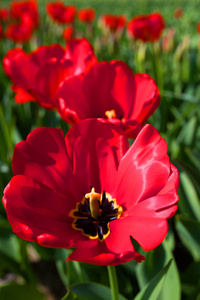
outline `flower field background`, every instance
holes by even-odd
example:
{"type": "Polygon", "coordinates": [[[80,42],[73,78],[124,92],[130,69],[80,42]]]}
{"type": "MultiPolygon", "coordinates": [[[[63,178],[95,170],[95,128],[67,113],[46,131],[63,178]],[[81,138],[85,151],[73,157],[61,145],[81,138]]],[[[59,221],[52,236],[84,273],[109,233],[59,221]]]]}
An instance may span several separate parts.
{"type": "MultiPolygon", "coordinates": [[[[49,1],[43,0],[38,0],[39,18],[39,25],[34,31],[32,37],[26,43],[21,43],[2,37],[0,41],[0,57],[2,62],[8,51],[19,46],[28,53],[43,45],[50,45],[57,43],[65,47],[66,41],[74,37],[80,38],[86,37],[92,46],[98,61],[106,61],[119,60],[125,62],[134,73],[146,73],[154,79],[160,92],[161,98],[160,105],[147,122],[156,128],[167,143],[169,157],[172,164],[179,170],[180,178],[178,209],[175,216],[169,220],[169,230],[166,238],[163,243],[153,250],[146,252],[133,240],[135,250],[145,256],[146,260],[141,263],[133,260],[116,267],[120,294],[119,299],[151,299],[166,300],[171,299],[200,300],[200,294],[200,32],[196,31],[200,19],[200,3],[196,1],[166,1],[157,0],[153,1],[143,0],[132,1],[128,0],[115,1],[85,0],[64,1],[66,5],[74,5],[78,10],[82,8],[91,7],[95,9],[96,15],[92,26],[81,23],[76,16],[72,31],[63,38],[64,29],[71,25],[63,25],[55,23],[47,14],[45,6],[49,1]],[[154,43],[147,43],[131,38],[127,35],[127,23],[133,17],[142,14],[147,14],[159,11],[164,18],[165,26],[160,39],[154,43]],[[99,17],[103,14],[125,15],[127,19],[126,25],[119,33],[107,30],[99,24],[99,17]],[[177,17],[174,10],[182,8],[182,15],[177,17]]],[[[88,299],[104,300],[111,299],[111,291],[106,267],[72,261],[64,261],[71,254],[71,250],[47,248],[21,239],[14,233],[8,221],[5,209],[1,201],[0,208],[0,300],[12,299],[21,300],[27,299],[34,300],[74,299],[81,300],[88,299]]],[[[11,80],[5,73],[1,62],[0,69],[0,187],[2,198],[4,189],[13,176],[12,167],[12,160],[14,148],[17,143],[26,139],[28,134],[36,128],[43,126],[61,128],[65,135],[71,126],[63,120],[57,111],[45,109],[36,102],[27,102],[19,105],[14,99],[15,94],[11,89],[11,80]]],[[[13,1],[1,0],[0,7],[9,7],[13,1]]],[[[134,142],[130,138],[129,145],[134,142]]],[[[22,64],[21,69],[26,67],[22,64]]]]}

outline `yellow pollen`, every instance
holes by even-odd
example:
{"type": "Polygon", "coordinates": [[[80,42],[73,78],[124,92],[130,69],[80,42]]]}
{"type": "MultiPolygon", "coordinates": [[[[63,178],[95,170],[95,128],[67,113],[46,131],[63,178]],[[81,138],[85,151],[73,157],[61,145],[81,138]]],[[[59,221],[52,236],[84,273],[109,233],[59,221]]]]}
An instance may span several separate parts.
{"type": "Polygon", "coordinates": [[[116,113],[114,109],[110,110],[107,110],[105,113],[105,114],[108,119],[114,118],[118,117],[116,115],[116,113]]]}
{"type": "Polygon", "coordinates": [[[97,219],[99,215],[100,211],[100,206],[99,202],[101,199],[101,194],[95,192],[95,188],[92,188],[90,193],[85,194],[85,198],[88,199],[89,199],[89,205],[91,213],[91,216],[95,219],[97,219]]]}

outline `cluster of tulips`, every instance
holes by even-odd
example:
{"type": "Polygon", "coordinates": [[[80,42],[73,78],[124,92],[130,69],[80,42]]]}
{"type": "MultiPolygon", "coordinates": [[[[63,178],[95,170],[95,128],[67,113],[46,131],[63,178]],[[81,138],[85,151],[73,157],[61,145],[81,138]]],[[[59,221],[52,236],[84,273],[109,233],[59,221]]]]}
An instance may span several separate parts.
{"type": "Polygon", "coordinates": [[[15,175],[5,189],[3,201],[10,222],[15,233],[23,239],[36,242],[44,246],[76,249],[67,259],[102,265],[116,265],[134,259],[140,262],[146,258],[134,249],[130,237],[137,241],[144,250],[151,250],[160,244],[167,234],[168,226],[166,219],[172,217],[177,209],[179,177],[177,169],[169,162],[166,143],[157,130],[151,125],[142,126],[154,112],[160,103],[160,92],[154,80],[147,74],[134,74],[123,61],[98,62],[92,47],[85,38],[70,40],[64,49],[59,45],[41,46],[27,55],[21,48],[10,49],[3,60],[4,71],[11,78],[16,103],[21,104],[34,100],[46,109],[57,110],[63,120],[73,126],[64,138],[62,130],[54,128],[38,128],[31,132],[26,140],[16,145],[13,158],[13,171],[15,175]],[[130,149],[128,139],[135,139],[130,149]]]}
{"type": "MultiPolygon", "coordinates": [[[[32,38],[33,31],[39,27],[39,16],[37,0],[30,0],[28,1],[13,1],[10,6],[10,9],[4,8],[0,8],[0,22],[7,25],[4,35],[1,25],[1,36],[5,36],[7,38],[12,40],[17,43],[24,43],[28,41],[32,38]]],[[[77,12],[76,6],[69,6],[59,1],[54,2],[48,2],[46,5],[46,12],[53,21],[61,25],[68,25],[63,32],[63,37],[65,41],[69,40],[75,35],[73,25],[77,15],[79,21],[86,24],[87,26],[91,26],[95,19],[95,10],[91,8],[82,9],[77,12]]],[[[163,18],[160,13],[155,13],[148,15],[144,15],[135,17],[130,20],[127,25],[127,33],[130,38],[134,37],[145,42],[153,42],[159,39],[165,26],[163,18]]],[[[115,35],[120,36],[125,28],[127,21],[127,17],[124,15],[118,16],[111,14],[106,14],[99,17],[99,25],[104,32],[108,32],[115,35]]]]}
{"type": "Polygon", "coordinates": [[[33,31],[38,28],[39,24],[39,20],[38,5],[36,0],[29,1],[15,1],[11,2],[9,9],[5,7],[0,9],[0,20],[1,26],[0,24],[1,37],[5,36],[6,38],[18,43],[24,43],[30,40],[33,34],[33,31]],[[6,27],[4,31],[3,27],[6,27]]]}
{"type": "MultiPolygon", "coordinates": [[[[121,37],[123,31],[127,26],[127,36],[131,39],[133,38],[145,42],[154,42],[159,40],[165,27],[165,23],[162,15],[158,12],[147,15],[141,15],[134,17],[128,21],[126,15],[105,14],[100,16],[98,20],[99,27],[103,30],[104,34],[109,33],[117,38],[121,37]]],[[[28,1],[13,1],[11,4],[9,9],[6,7],[0,8],[0,37],[5,37],[17,43],[26,43],[32,38],[33,32],[39,28],[39,13],[37,0],[30,0],[28,1]]],[[[66,27],[63,32],[63,37],[66,42],[76,36],[74,24],[77,17],[79,22],[86,24],[88,31],[91,32],[92,26],[96,16],[95,10],[92,8],[86,8],[78,10],[76,6],[66,5],[60,1],[56,1],[54,2],[47,2],[46,7],[46,12],[51,20],[56,23],[66,27]]],[[[181,18],[183,14],[183,10],[179,8],[174,11],[174,18],[181,18]]],[[[199,32],[199,24],[197,24],[197,32],[199,32]]]]}

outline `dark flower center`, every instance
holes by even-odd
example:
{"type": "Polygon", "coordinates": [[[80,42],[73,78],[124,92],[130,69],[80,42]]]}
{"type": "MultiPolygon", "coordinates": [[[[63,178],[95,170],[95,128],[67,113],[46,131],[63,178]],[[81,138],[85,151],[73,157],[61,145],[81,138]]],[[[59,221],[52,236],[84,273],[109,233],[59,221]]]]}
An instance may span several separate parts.
{"type": "Polygon", "coordinates": [[[110,232],[109,223],[114,220],[120,218],[123,211],[121,206],[118,206],[115,199],[112,199],[110,194],[103,192],[102,194],[96,193],[94,188],[91,188],[91,192],[85,195],[81,202],[77,203],[76,208],[70,212],[70,216],[74,218],[72,226],[74,229],[81,230],[84,235],[88,236],[92,239],[98,238],[101,242],[108,236],[110,232]]]}

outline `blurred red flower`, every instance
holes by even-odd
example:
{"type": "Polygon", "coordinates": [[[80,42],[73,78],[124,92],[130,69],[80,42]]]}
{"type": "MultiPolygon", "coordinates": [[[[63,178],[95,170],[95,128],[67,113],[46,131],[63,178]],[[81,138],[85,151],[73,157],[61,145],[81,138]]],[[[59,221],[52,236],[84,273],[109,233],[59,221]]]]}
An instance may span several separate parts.
{"type": "Polygon", "coordinates": [[[161,14],[159,13],[151,13],[153,14],[144,15],[140,15],[133,18],[129,21],[127,29],[129,37],[130,36],[140,40],[144,42],[154,42],[160,39],[162,32],[165,27],[165,23],[163,18],[161,14]]]}
{"type": "Polygon", "coordinates": [[[91,118],[104,118],[111,122],[116,124],[122,128],[129,138],[134,138],[142,127],[142,125],[153,113],[159,105],[160,101],[160,93],[153,79],[146,74],[138,74],[134,75],[127,65],[120,61],[112,61],[111,63],[105,62],[98,63],[93,66],[87,74],[73,77],[66,80],[60,86],[57,93],[58,103],[58,110],[62,118],[68,123],[73,124],[81,120],[91,118]]]}
{"type": "Polygon", "coordinates": [[[120,15],[122,16],[119,16],[111,14],[107,14],[100,17],[103,24],[103,26],[107,27],[110,31],[114,33],[118,31],[122,31],[124,29],[126,22],[126,16],[120,15]]]}
{"type": "Polygon", "coordinates": [[[0,26],[0,39],[2,39],[3,35],[3,30],[1,24],[0,26]]]}
{"type": "Polygon", "coordinates": [[[54,44],[50,46],[42,46],[36,49],[33,53],[27,54],[20,48],[9,50],[3,60],[3,65],[5,73],[9,76],[13,83],[12,90],[17,93],[15,97],[16,103],[21,104],[30,101],[38,101],[41,106],[51,109],[55,107],[56,93],[60,83],[68,76],[77,75],[88,71],[91,66],[96,63],[97,59],[93,52],[93,49],[86,39],[78,40],[74,39],[67,44],[65,49],[58,44],[54,44]]]}
{"type": "Polygon", "coordinates": [[[63,32],[63,38],[65,42],[67,42],[72,39],[73,33],[73,27],[71,26],[69,26],[65,28],[63,32]]]}
{"type": "Polygon", "coordinates": [[[4,22],[4,23],[8,22],[10,14],[9,15],[9,11],[8,8],[4,7],[3,7],[1,8],[0,9],[0,22],[4,22]]]}
{"type": "Polygon", "coordinates": [[[80,9],[78,13],[78,18],[80,22],[87,23],[92,23],[94,21],[95,17],[95,10],[92,8],[86,8],[84,9],[80,9]]]}
{"type": "Polygon", "coordinates": [[[174,12],[174,17],[178,19],[179,17],[180,19],[183,15],[183,9],[181,8],[177,8],[174,12]]]}
{"type": "Polygon", "coordinates": [[[31,0],[27,1],[13,1],[11,4],[10,8],[10,12],[11,16],[15,19],[21,19],[25,16],[28,16],[34,25],[34,27],[37,27],[39,24],[39,18],[38,9],[38,5],[36,0],[31,0]]]}
{"type": "Polygon", "coordinates": [[[162,42],[162,48],[163,52],[169,52],[173,50],[174,42],[174,36],[176,31],[174,27],[170,27],[167,31],[165,36],[163,37],[162,42]]]}
{"type": "Polygon", "coordinates": [[[27,15],[26,16],[24,15],[21,20],[22,21],[17,22],[13,22],[8,25],[6,29],[5,36],[6,38],[11,40],[17,43],[22,43],[22,44],[29,41],[31,38],[33,33],[34,27],[34,23],[33,23],[31,18],[27,15]]]}
{"type": "Polygon", "coordinates": [[[132,259],[140,262],[146,258],[134,250],[130,237],[137,241],[145,251],[153,249],[163,242],[168,230],[167,218],[171,218],[176,213],[178,197],[177,192],[179,181],[178,171],[169,161],[166,143],[157,130],[150,125],[146,125],[140,132],[132,146],[128,149],[128,140],[119,128],[111,124],[93,119],[80,122],[70,129],[65,138],[61,130],[54,128],[38,128],[29,134],[26,141],[22,141],[16,145],[13,158],[13,171],[15,175],[5,189],[3,201],[12,229],[20,238],[38,243],[43,246],[58,248],[75,248],[74,252],[67,259],[100,265],[114,265],[124,263],[132,259]]]}
{"type": "Polygon", "coordinates": [[[197,25],[197,31],[200,35],[200,21],[197,25]]]}
{"type": "Polygon", "coordinates": [[[75,18],[76,12],[76,7],[74,6],[64,6],[66,5],[62,2],[56,1],[58,2],[51,2],[46,4],[46,8],[47,12],[52,19],[56,22],[60,24],[69,24],[73,23],[75,18]]]}

